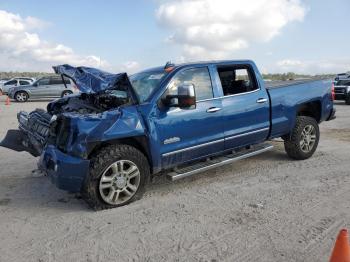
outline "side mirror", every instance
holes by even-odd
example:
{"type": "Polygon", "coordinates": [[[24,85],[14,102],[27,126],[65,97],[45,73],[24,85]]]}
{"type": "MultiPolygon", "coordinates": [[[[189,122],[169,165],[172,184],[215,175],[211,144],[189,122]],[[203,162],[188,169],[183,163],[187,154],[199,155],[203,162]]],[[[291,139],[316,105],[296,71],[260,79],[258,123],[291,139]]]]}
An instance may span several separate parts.
{"type": "Polygon", "coordinates": [[[177,95],[166,95],[162,100],[163,104],[169,107],[178,107],[182,109],[186,109],[195,108],[196,106],[196,102],[195,89],[193,84],[186,84],[177,87],[177,95]]]}
{"type": "Polygon", "coordinates": [[[38,83],[36,82],[31,85],[35,87],[38,86],[38,83]]]}

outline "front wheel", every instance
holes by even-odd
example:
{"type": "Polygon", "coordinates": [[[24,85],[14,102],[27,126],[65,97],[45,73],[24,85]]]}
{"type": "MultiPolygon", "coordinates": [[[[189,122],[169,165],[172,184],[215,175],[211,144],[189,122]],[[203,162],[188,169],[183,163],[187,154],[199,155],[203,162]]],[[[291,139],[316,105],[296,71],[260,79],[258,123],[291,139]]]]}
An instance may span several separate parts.
{"type": "Polygon", "coordinates": [[[27,101],[29,96],[28,95],[27,93],[23,91],[20,91],[16,93],[15,96],[15,100],[18,102],[25,102],[27,101]]]}
{"type": "Polygon", "coordinates": [[[303,160],[311,157],[317,148],[320,136],[319,127],[317,122],[314,118],[305,116],[298,116],[296,120],[296,124],[291,133],[290,137],[284,141],[285,150],[288,156],[294,159],[299,160],[303,160]]]}
{"type": "Polygon", "coordinates": [[[119,144],[105,147],[98,152],[91,160],[90,172],[83,186],[82,195],[84,199],[90,206],[96,210],[111,208],[122,206],[130,203],[141,198],[144,192],[145,188],[150,176],[150,170],[148,162],[145,156],[137,149],[128,145],[123,145],[119,144]]]}

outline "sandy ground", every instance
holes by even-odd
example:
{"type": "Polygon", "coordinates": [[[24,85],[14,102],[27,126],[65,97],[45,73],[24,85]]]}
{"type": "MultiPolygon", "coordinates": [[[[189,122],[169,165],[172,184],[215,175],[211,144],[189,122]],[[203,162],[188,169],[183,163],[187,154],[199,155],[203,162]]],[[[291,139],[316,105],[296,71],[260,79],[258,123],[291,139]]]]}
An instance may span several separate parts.
{"type": "MultiPolygon", "coordinates": [[[[25,153],[17,153],[0,147],[0,261],[185,261],[328,261],[334,240],[341,227],[350,227],[350,107],[341,102],[337,102],[337,120],[321,124],[321,140],[318,150],[311,159],[304,161],[293,161],[287,158],[281,142],[273,142],[275,149],[263,155],[200,174],[174,183],[160,177],[150,185],[143,199],[124,207],[98,212],[91,211],[79,197],[56,189],[46,177],[33,177],[30,171],[36,167],[36,159],[25,153]]],[[[0,97],[0,137],[4,136],[6,129],[17,127],[16,112],[22,109],[29,110],[39,107],[45,107],[46,102],[13,103],[9,106],[4,106],[4,97],[0,97]]]]}

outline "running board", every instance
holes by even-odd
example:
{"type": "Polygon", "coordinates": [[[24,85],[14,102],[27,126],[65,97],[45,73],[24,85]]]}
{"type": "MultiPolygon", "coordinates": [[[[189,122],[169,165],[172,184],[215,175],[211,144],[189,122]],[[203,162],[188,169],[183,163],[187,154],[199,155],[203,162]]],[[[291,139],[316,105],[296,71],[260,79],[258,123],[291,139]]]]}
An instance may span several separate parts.
{"type": "Polygon", "coordinates": [[[167,178],[171,180],[171,181],[175,181],[186,177],[218,167],[235,162],[236,161],[254,156],[273,149],[273,146],[269,144],[260,144],[250,147],[249,149],[245,149],[231,154],[218,157],[208,160],[204,162],[198,162],[192,165],[179,168],[176,168],[171,172],[167,174],[167,178]]]}

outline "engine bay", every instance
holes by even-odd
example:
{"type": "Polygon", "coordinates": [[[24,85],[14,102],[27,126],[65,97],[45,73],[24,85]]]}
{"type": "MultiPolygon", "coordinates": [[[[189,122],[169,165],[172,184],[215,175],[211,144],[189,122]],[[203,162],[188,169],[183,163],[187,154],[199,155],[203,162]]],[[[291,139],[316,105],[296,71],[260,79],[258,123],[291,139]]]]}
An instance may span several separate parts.
{"type": "Polygon", "coordinates": [[[72,112],[82,114],[94,114],[101,113],[105,111],[113,109],[123,105],[131,104],[131,101],[126,92],[117,90],[107,90],[102,93],[81,93],[80,95],[67,97],[65,98],[59,99],[48,104],[47,109],[48,113],[52,115],[56,115],[67,112],[72,112]]]}

